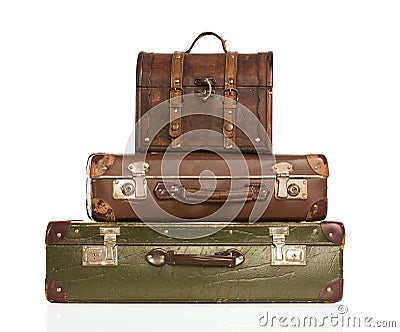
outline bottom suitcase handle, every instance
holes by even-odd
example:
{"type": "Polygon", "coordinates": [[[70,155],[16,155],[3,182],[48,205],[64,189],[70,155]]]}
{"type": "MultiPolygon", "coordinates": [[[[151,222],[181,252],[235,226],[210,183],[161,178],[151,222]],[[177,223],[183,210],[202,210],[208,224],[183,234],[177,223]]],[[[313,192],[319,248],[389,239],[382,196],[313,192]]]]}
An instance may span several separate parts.
{"type": "Polygon", "coordinates": [[[269,191],[266,186],[256,186],[250,185],[249,187],[226,189],[217,189],[213,190],[203,189],[198,190],[186,188],[185,186],[172,183],[165,183],[161,182],[156,185],[155,191],[156,197],[161,200],[174,199],[178,198],[184,201],[193,202],[199,201],[222,202],[228,201],[229,202],[237,202],[250,201],[258,199],[263,200],[267,198],[269,191]]]}
{"type": "Polygon", "coordinates": [[[212,266],[219,266],[234,267],[238,266],[244,262],[245,257],[242,253],[235,249],[229,249],[223,252],[215,253],[215,255],[182,254],[178,254],[173,251],[167,251],[161,248],[157,248],[151,250],[146,256],[147,262],[152,265],[158,267],[164,266],[165,264],[172,265],[189,265],[212,266]]]}

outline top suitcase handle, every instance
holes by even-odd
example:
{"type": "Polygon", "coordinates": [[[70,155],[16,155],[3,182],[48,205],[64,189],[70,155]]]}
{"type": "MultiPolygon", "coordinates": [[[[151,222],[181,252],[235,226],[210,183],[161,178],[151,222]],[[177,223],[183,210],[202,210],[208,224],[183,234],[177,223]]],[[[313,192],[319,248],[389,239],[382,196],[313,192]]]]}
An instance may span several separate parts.
{"type": "Polygon", "coordinates": [[[226,44],[226,40],[225,40],[220,36],[217,34],[213,32],[204,32],[200,34],[199,34],[193,42],[187,51],[185,51],[186,54],[190,53],[196,42],[201,38],[205,36],[214,36],[220,40],[221,42],[224,53],[227,53],[226,44]]]}
{"type": "MultiPolygon", "coordinates": [[[[237,79],[237,66],[238,52],[228,52],[226,49],[225,40],[220,36],[212,32],[203,32],[196,38],[190,47],[186,52],[173,52],[171,63],[171,83],[169,93],[169,102],[170,119],[169,134],[172,140],[171,149],[179,149],[183,147],[183,141],[182,136],[184,132],[182,117],[184,104],[182,97],[184,93],[183,86],[183,76],[184,60],[185,54],[189,54],[197,40],[204,36],[211,35],[217,37],[221,42],[225,54],[225,72],[223,96],[224,97],[223,110],[223,117],[224,121],[222,130],[224,138],[224,148],[229,150],[234,148],[236,133],[236,127],[235,123],[236,113],[236,108],[238,100],[237,79]]],[[[202,100],[207,100],[212,91],[212,86],[211,81],[215,78],[209,77],[205,77],[199,81],[208,87],[208,92],[202,100]]]]}

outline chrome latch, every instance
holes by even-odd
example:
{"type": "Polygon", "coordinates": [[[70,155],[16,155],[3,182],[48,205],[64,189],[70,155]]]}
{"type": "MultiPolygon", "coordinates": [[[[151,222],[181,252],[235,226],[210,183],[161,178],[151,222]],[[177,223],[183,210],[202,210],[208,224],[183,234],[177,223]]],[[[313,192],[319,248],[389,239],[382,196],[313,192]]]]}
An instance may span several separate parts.
{"type": "Polygon", "coordinates": [[[308,198],[307,181],[306,179],[297,179],[290,178],[290,174],[294,169],[293,165],[287,162],[280,162],[273,165],[272,170],[276,173],[275,190],[275,199],[299,199],[304,200],[308,198]]]}
{"type": "Polygon", "coordinates": [[[128,199],[139,200],[147,198],[147,182],[145,176],[146,171],[149,169],[149,164],[145,162],[136,162],[128,165],[128,169],[132,174],[132,179],[119,179],[113,181],[113,199],[128,199]]]}
{"type": "Polygon", "coordinates": [[[306,265],[306,245],[286,245],[286,236],[289,235],[289,227],[269,227],[269,233],[272,237],[271,256],[271,265],[306,265]]]}
{"type": "Polygon", "coordinates": [[[82,266],[118,266],[118,254],[116,242],[117,236],[120,235],[120,227],[114,227],[110,228],[106,227],[100,227],[100,235],[104,237],[104,245],[87,245],[83,246],[82,253],[82,266]]]}

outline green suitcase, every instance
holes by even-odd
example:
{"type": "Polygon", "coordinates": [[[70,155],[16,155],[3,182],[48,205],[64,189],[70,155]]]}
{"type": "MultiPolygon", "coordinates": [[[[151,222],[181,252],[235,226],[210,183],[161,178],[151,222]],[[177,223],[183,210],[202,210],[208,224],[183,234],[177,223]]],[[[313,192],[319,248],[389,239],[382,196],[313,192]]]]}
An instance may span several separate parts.
{"type": "Polygon", "coordinates": [[[48,223],[46,237],[46,275],[45,288],[48,301],[53,302],[251,302],[336,302],[342,298],[343,286],[343,250],[345,234],[343,224],[338,222],[279,222],[266,224],[232,223],[225,225],[117,223],[106,223],[61,221],[48,223]]]}

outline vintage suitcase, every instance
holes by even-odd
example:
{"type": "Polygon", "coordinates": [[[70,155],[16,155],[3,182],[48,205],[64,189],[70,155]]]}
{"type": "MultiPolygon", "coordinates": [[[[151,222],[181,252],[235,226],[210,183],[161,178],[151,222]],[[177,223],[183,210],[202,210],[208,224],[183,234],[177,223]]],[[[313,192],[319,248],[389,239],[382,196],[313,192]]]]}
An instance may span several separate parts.
{"type": "Polygon", "coordinates": [[[149,53],[141,52],[138,57],[137,64],[136,101],[136,152],[163,152],[169,145],[171,150],[184,150],[197,148],[230,152],[237,146],[242,152],[271,152],[272,130],[272,52],[252,54],[240,54],[226,51],[225,40],[211,31],[199,35],[187,51],[170,54],[149,53]],[[190,54],[191,50],[196,40],[207,35],[217,36],[221,41],[225,53],[213,54],[190,54]],[[196,134],[197,130],[207,130],[212,132],[206,135],[201,131],[196,134]]]}
{"type": "Polygon", "coordinates": [[[205,237],[193,238],[197,228],[207,225],[167,224],[156,225],[152,228],[142,223],[84,223],[63,221],[49,223],[46,235],[46,277],[45,286],[47,299],[52,302],[336,302],[342,298],[343,282],[343,249],[345,233],[343,225],[338,222],[305,223],[297,222],[277,222],[266,224],[233,223],[205,237]],[[167,231],[186,235],[187,239],[166,237],[167,231]]]}
{"type": "Polygon", "coordinates": [[[178,222],[191,220],[200,221],[266,221],[270,220],[307,221],[324,219],[327,212],[327,188],[328,166],[326,158],[322,155],[264,155],[248,154],[244,155],[230,154],[220,155],[209,153],[192,153],[187,155],[176,153],[152,153],[148,154],[124,155],[100,154],[93,155],[88,159],[87,208],[89,217],[98,221],[132,221],[139,220],[151,222],[168,220],[178,222]]]}

